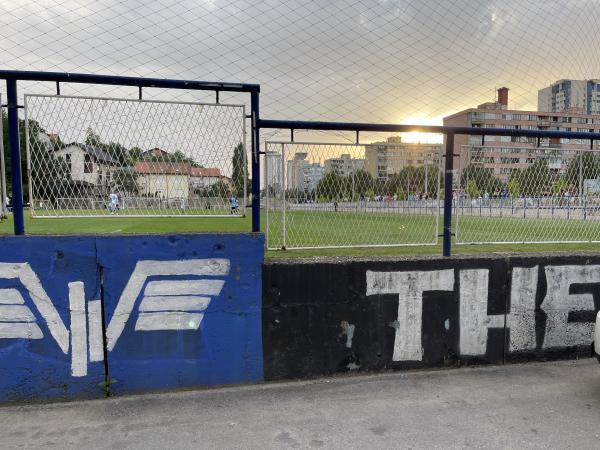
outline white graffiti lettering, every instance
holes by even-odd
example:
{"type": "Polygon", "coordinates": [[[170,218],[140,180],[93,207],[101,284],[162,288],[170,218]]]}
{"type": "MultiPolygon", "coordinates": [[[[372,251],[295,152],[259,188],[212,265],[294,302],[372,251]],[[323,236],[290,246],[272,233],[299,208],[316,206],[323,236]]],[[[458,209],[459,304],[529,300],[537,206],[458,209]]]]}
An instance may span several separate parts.
{"type": "Polygon", "coordinates": [[[367,290],[366,295],[391,294],[398,294],[398,313],[393,356],[393,361],[421,361],[423,356],[423,350],[421,342],[422,326],[422,296],[424,291],[452,291],[454,287],[454,272],[451,268],[447,270],[404,272],[379,272],[367,271],[367,290]]]}

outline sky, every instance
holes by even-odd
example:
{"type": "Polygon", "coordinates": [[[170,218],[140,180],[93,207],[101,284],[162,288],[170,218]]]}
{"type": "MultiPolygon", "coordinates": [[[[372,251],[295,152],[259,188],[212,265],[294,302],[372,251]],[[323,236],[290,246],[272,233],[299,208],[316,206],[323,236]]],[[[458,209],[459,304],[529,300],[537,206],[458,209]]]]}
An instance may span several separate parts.
{"type": "MultiPolygon", "coordinates": [[[[600,0],[308,0],[263,1],[199,0],[0,0],[0,51],[3,69],[44,70],[261,83],[261,117],[281,119],[440,124],[444,116],[493,99],[496,87],[510,87],[510,108],[536,109],[537,90],[561,78],[600,78],[600,0]]],[[[137,96],[137,90],[67,86],[62,93],[100,95],[137,96]]],[[[149,92],[148,97],[177,100],[208,101],[206,95],[195,92],[149,92]]],[[[54,86],[24,85],[20,92],[53,93],[54,86]]],[[[221,99],[234,103],[246,102],[248,98],[232,95],[221,99]]],[[[406,136],[411,139],[426,139],[422,136],[406,136]]]]}

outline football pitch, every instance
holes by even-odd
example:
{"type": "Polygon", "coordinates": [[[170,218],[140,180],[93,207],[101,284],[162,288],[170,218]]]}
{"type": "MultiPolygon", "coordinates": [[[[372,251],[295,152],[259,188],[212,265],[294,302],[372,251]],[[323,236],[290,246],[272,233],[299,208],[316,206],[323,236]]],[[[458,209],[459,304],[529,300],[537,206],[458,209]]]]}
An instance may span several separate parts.
{"type": "MultiPolygon", "coordinates": [[[[441,255],[441,236],[435,244],[436,234],[442,234],[442,216],[437,222],[437,233],[435,215],[388,214],[362,214],[310,211],[289,211],[286,216],[286,247],[357,246],[366,243],[380,247],[346,248],[316,248],[293,250],[271,250],[267,252],[267,258],[325,256],[368,256],[441,255]],[[408,244],[407,246],[386,246],[391,243],[408,244]],[[417,245],[426,241],[433,245],[417,245]]],[[[461,242],[497,242],[491,244],[453,245],[453,254],[464,254],[502,252],[570,251],[600,250],[600,243],[587,242],[579,243],[514,243],[504,244],[498,242],[600,240],[600,220],[569,220],[525,218],[459,217],[458,235],[461,242]]],[[[225,232],[249,232],[251,228],[251,217],[121,217],[117,215],[108,217],[54,218],[32,218],[26,212],[26,234],[34,235],[147,234],[225,232]]],[[[269,222],[270,230],[268,238],[270,247],[282,247],[282,215],[270,212],[269,222]]],[[[0,233],[6,235],[13,234],[12,216],[0,223],[0,233]]],[[[266,231],[266,218],[264,212],[261,216],[262,231],[266,231]]]]}

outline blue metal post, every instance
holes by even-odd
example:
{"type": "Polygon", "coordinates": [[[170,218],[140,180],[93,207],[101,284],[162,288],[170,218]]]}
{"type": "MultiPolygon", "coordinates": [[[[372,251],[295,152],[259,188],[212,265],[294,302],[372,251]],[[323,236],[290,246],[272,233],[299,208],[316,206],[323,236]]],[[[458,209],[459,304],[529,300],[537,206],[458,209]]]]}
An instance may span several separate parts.
{"type": "Polygon", "coordinates": [[[10,78],[7,82],[7,101],[8,123],[8,143],[11,160],[12,190],[12,202],[14,226],[14,235],[24,235],[24,222],[21,167],[19,140],[18,105],[17,88],[17,81],[10,78]]]}
{"type": "Polygon", "coordinates": [[[446,135],[445,170],[444,201],[444,212],[443,235],[443,256],[447,257],[451,256],[451,228],[453,191],[453,177],[454,143],[454,133],[449,133],[446,135]]]}
{"type": "Polygon", "coordinates": [[[260,133],[259,122],[260,118],[259,113],[259,93],[254,90],[251,94],[251,110],[252,132],[252,218],[252,232],[260,232],[260,147],[260,133]]]}

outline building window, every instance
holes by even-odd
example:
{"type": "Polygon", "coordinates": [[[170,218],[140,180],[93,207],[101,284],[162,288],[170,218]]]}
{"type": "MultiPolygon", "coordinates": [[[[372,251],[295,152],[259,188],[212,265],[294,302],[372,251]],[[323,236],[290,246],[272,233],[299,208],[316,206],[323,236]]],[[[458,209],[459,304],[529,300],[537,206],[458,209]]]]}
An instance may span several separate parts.
{"type": "Polygon", "coordinates": [[[86,154],[84,158],[84,173],[93,173],[93,164],[92,159],[90,155],[86,154]]]}

